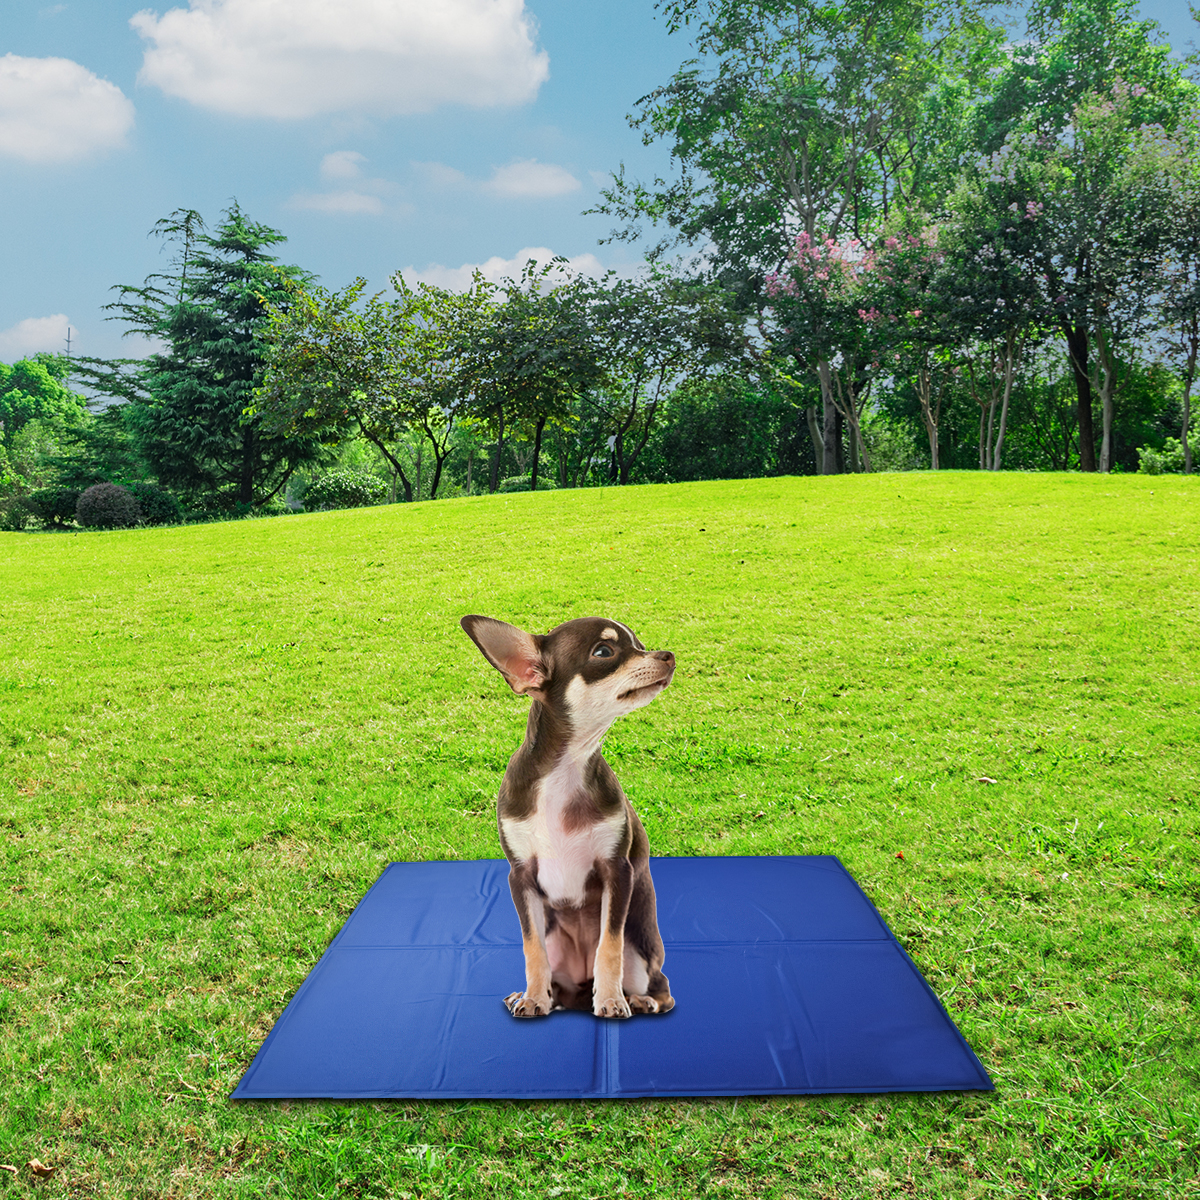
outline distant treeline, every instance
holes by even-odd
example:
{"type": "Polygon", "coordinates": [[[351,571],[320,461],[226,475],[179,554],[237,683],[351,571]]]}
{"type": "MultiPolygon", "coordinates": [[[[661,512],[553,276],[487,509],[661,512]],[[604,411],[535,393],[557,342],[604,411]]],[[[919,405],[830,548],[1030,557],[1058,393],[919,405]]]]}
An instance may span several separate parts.
{"type": "MultiPolygon", "coordinates": [[[[1200,347],[1200,98],[1193,59],[1174,58],[1154,23],[1138,19],[1132,0],[1036,2],[1017,31],[999,19],[1013,10],[953,1],[667,0],[661,11],[691,52],[676,76],[641,100],[631,121],[650,140],[666,140],[679,174],[645,185],[618,171],[597,210],[615,220],[611,238],[640,242],[649,266],[635,278],[573,276],[564,261],[529,266],[520,277],[455,292],[394,278],[391,291],[368,297],[362,279],[335,291],[271,253],[285,237],[232,206],[211,229],[195,210],[177,210],[154,228],[176,251],[169,271],[118,289],[110,314],[159,348],[146,359],[72,359],[44,354],[0,369],[0,471],[8,526],[68,524],[70,498],[101,482],[140,492],[139,511],[204,517],[507,490],[800,473],[933,468],[1190,471],[1200,443],[1192,396],[1200,347]]],[[[87,512],[130,511],[120,500],[87,512]]]]}

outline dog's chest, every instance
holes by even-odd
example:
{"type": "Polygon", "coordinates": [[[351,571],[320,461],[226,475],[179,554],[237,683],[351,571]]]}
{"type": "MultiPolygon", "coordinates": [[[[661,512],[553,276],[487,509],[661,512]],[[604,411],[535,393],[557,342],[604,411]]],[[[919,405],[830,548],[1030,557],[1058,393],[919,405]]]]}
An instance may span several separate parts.
{"type": "Polygon", "coordinates": [[[597,861],[610,858],[620,843],[625,831],[626,817],[621,810],[609,817],[580,826],[570,825],[565,820],[572,801],[578,798],[584,786],[578,766],[569,764],[557,768],[540,783],[534,812],[521,820],[502,818],[501,827],[509,853],[520,863],[537,857],[537,882],[552,904],[570,906],[583,905],[587,879],[597,861]]]}

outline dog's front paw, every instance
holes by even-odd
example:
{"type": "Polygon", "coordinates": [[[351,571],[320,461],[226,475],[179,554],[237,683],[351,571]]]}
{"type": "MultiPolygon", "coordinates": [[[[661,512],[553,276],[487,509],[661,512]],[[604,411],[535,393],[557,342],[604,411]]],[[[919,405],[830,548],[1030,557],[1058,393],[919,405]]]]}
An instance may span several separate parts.
{"type": "Polygon", "coordinates": [[[623,1019],[631,1016],[630,1006],[623,995],[606,999],[595,998],[593,1007],[594,1015],[598,1017],[623,1019]]]}
{"type": "Polygon", "coordinates": [[[504,999],[504,1004],[513,1016],[521,1018],[531,1018],[549,1015],[552,1008],[551,998],[548,993],[542,996],[534,997],[522,992],[514,992],[504,999]]]}

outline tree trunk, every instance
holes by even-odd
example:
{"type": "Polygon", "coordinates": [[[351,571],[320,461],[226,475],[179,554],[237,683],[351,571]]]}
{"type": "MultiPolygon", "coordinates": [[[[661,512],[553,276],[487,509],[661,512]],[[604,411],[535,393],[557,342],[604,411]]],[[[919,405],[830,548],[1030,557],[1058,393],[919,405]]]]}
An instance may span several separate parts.
{"type": "Polygon", "coordinates": [[[816,465],[816,474],[824,474],[824,445],[822,436],[818,426],[815,405],[810,405],[805,408],[805,415],[809,433],[813,446],[816,465]]]}
{"type": "Polygon", "coordinates": [[[917,391],[924,425],[926,429],[931,455],[931,470],[940,470],[939,457],[938,418],[932,407],[932,372],[926,364],[918,368],[917,379],[917,391]]]}
{"type": "Polygon", "coordinates": [[[1110,349],[1108,340],[1101,331],[1097,336],[1097,365],[1099,377],[1093,384],[1093,392],[1098,382],[1101,401],[1102,429],[1101,449],[1098,466],[1100,473],[1110,473],[1112,464],[1112,435],[1115,410],[1115,390],[1117,375],[1117,366],[1110,349]]]}
{"type": "Polygon", "coordinates": [[[504,438],[504,411],[502,405],[497,407],[498,425],[498,436],[495,454],[490,470],[489,493],[494,494],[497,489],[499,481],[499,470],[504,438]]]}
{"type": "Polygon", "coordinates": [[[1072,326],[1064,320],[1061,327],[1066,339],[1077,392],[1077,406],[1079,434],[1080,468],[1084,471],[1093,472],[1097,470],[1092,412],[1092,394],[1089,370],[1089,349],[1086,329],[1080,326],[1072,326]]]}
{"type": "MultiPolygon", "coordinates": [[[[975,378],[973,358],[968,357],[967,362],[968,377],[972,396],[980,410],[980,419],[978,440],[979,458],[979,467],[981,471],[989,468],[990,462],[990,435],[987,430],[988,405],[980,398],[975,378]]],[[[993,394],[989,388],[989,395],[993,394]]]]}
{"type": "Polygon", "coordinates": [[[840,440],[840,422],[834,398],[829,362],[818,358],[817,371],[822,397],[822,419],[823,449],[821,457],[821,474],[839,473],[841,453],[840,440]]]}
{"type": "MultiPolygon", "coordinates": [[[[1015,330],[1010,330],[1006,336],[1004,363],[1004,382],[1000,418],[993,450],[992,471],[1001,470],[1001,459],[1003,444],[1006,432],[1007,419],[1018,354],[1015,330]]],[[[995,406],[994,393],[993,389],[993,411],[995,406]]]]}
{"type": "Polygon", "coordinates": [[[540,453],[543,431],[547,420],[546,416],[540,416],[537,421],[531,475],[531,491],[537,491],[540,453]]]}
{"type": "Polygon", "coordinates": [[[1192,474],[1192,456],[1190,440],[1191,406],[1191,394],[1196,374],[1198,348],[1200,350],[1200,319],[1193,315],[1189,335],[1189,352],[1184,382],[1182,424],[1183,466],[1184,474],[1192,474]]]}
{"type": "Polygon", "coordinates": [[[376,446],[391,465],[396,475],[402,483],[406,502],[412,502],[412,486],[398,459],[390,452],[382,439],[367,431],[360,421],[359,423],[360,431],[366,439],[376,446]]]}

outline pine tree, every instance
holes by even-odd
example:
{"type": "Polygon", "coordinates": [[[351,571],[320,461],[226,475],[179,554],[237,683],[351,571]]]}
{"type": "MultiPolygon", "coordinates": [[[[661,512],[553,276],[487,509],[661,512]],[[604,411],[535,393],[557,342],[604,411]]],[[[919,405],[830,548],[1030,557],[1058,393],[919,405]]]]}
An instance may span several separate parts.
{"type": "Polygon", "coordinates": [[[282,490],[295,468],[318,459],[324,450],[315,439],[269,435],[247,410],[261,381],[268,302],[283,307],[289,299],[286,281],[308,282],[312,276],[297,266],[279,266],[268,249],[287,240],[281,232],[247,219],[235,201],[211,234],[195,210],[179,210],[157,223],[154,232],[179,246],[174,273],[151,275],[141,287],[122,286],[112,308],[127,324],[127,334],[140,334],[164,346],[146,359],[89,364],[93,385],[130,402],[129,423],[140,455],[163,485],[181,492],[200,507],[228,510],[260,505],[282,490]]]}

